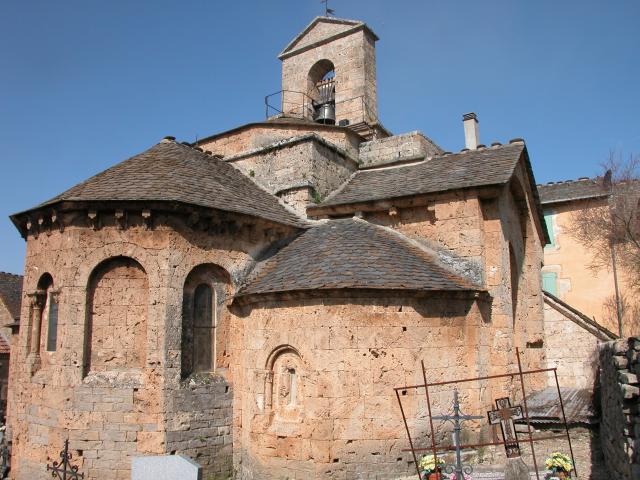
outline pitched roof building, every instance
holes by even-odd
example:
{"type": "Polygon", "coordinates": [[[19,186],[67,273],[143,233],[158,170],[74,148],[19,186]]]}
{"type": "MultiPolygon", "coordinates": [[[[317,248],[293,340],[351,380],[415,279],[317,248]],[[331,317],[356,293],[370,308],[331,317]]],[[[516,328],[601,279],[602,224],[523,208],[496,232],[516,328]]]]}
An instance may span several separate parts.
{"type": "MultiPolygon", "coordinates": [[[[362,22],[319,16],[282,51],[282,93],[267,98],[269,118],[207,137],[194,144],[179,144],[171,137],[41,204],[11,217],[27,244],[21,324],[12,371],[11,432],[16,479],[44,478],[47,459],[55,456],[66,437],[88,479],[126,478],[130,456],[174,452],[191,456],[204,466],[206,474],[243,478],[297,476],[327,479],[374,475],[398,476],[415,472],[404,446],[405,432],[392,387],[417,381],[421,359],[430,378],[489,376],[512,368],[519,346],[525,368],[544,365],[540,263],[548,236],[525,142],[520,139],[487,147],[479,143],[475,114],[464,115],[465,148],[450,154],[420,132],[393,135],[378,120],[375,49],[378,37],[362,22]]],[[[465,396],[465,411],[482,413],[495,397],[512,393],[506,384],[489,378],[473,386],[474,394],[465,396]]],[[[405,411],[414,424],[422,416],[420,405],[413,396],[405,411]]],[[[469,434],[479,439],[488,433],[480,429],[469,434]]]]}

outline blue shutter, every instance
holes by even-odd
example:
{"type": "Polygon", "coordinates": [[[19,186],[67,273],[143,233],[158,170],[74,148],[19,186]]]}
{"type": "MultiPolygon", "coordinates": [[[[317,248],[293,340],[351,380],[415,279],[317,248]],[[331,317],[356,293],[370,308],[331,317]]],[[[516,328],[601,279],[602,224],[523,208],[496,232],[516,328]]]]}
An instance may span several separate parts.
{"type": "Polygon", "coordinates": [[[550,238],[550,243],[545,246],[555,246],[555,236],[553,228],[553,224],[552,217],[553,219],[553,214],[549,213],[544,215],[545,224],[550,238]]]}
{"type": "Polygon", "coordinates": [[[542,288],[553,295],[557,296],[557,273],[553,272],[543,272],[542,277],[542,288]]]}

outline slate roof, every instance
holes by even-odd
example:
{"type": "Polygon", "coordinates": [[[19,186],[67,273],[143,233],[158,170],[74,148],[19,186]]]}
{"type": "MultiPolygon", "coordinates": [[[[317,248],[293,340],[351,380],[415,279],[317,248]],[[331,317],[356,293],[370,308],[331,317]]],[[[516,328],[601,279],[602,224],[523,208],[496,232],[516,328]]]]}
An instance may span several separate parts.
{"type": "MultiPolygon", "coordinates": [[[[563,414],[559,399],[557,387],[548,387],[542,390],[532,393],[527,396],[527,402],[529,418],[532,423],[539,424],[559,424],[563,423],[563,414]]],[[[567,387],[560,387],[563,402],[564,412],[568,425],[579,423],[588,424],[594,423],[596,414],[593,404],[593,393],[586,389],[582,389],[567,387]]],[[[520,420],[517,423],[525,424],[525,420],[520,420]]]]}
{"type": "Polygon", "coordinates": [[[358,219],[330,220],[306,231],[272,257],[258,266],[238,296],[279,292],[324,289],[392,289],[438,291],[479,291],[483,289],[460,276],[437,262],[435,253],[395,231],[358,219]]]}
{"type": "Polygon", "coordinates": [[[538,189],[542,205],[584,199],[603,197],[608,196],[608,191],[604,188],[601,177],[595,178],[581,178],[577,180],[571,180],[556,182],[550,182],[546,184],[538,185],[538,189]]]}
{"type": "Polygon", "coordinates": [[[325,207],[402,197],[420,194],[434,193],[463,188],[504,184],[509,181],[525,148],[524,142],[515,142],[510,144],[456,153],[437,156],[416,164],[372,170],[362,170],[354,173],[348,182],[322,202],[319,207],[325,207]]]}
{"type": "Polygon", "coordinates": [[[14,320],[19,321],[20,315],[22,294],[23,276],[4,272],[0,272],[0,300],[6,307],[14,320]]]}
{"type": "Polygon", "coordinates": [[[118,164],[90,178],[39,206],[47,206],[63,201],[170,201],[245,214],[292,226],[304,226],[308,223],[279,203],[276,197],[261,188],[236,169],[217,158],[185,145],[169,140],[164,140],[149,149],[118,164]]]}

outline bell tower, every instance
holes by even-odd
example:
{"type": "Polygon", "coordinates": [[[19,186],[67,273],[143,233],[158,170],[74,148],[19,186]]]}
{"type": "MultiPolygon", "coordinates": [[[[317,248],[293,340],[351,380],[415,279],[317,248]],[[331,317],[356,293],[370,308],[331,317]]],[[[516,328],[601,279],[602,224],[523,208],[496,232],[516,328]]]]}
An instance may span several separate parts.
{"type": "Polygon", "coordinates": [[[306,118],[321,123],[349,126],[357,130],[369,129],[378,124],[376,76],[375,43],[378,39],[374,32],[363,22],[329,17],[317,17],[277,56],[282,62],[282,112],[286,115],[306,118]]]}

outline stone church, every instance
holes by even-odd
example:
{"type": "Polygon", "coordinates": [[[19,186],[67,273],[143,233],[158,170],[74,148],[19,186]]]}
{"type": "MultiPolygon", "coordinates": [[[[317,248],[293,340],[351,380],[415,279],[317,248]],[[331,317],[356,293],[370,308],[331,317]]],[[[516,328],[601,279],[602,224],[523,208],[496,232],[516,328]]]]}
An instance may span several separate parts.
{"type": "MultiPolygon", "coordinates": [[[[415,472],[393,387],[422,383],[421,360],[431,381],[511,372],[519,346],[526,369],[544,366],[541,279],[542,250],[548,238],[525,141],[518,139],[483,146],[474,113],[463,116],[465,149],[448,153],[419,131],[394,135],[381,124],[377,111],[375,33],[363,22],[318,16],[281,52],[282,92],[267,99],[268,117],[188,144],[170,137],[47,201],[10,217],[27,244],[20,328],[12,340],[9,414],[13,479],[47,479],[46,464],[57,459],[65,438],[86,480],[130,479],[131,458],[138,455],[185,454],[204,466],[205,478],[393,478],[415,472]]],[[[477,388],[460,391],[466,410],[478,411],[515,386],[488,379],[477,388]]],[[[405,409],[409,418],[425,417],[423,397],[408,392],[405,409]]]]}

